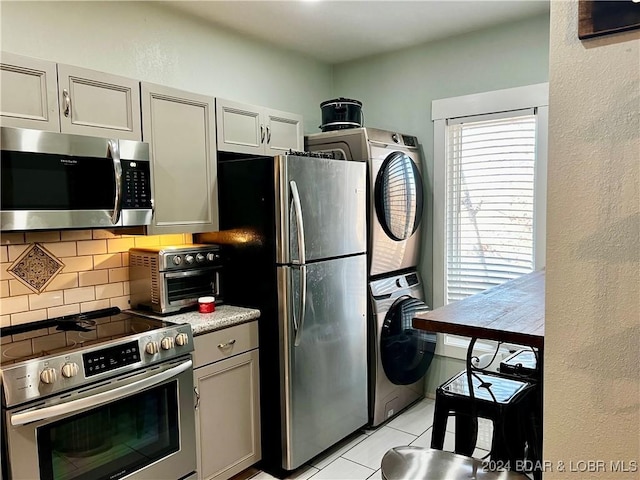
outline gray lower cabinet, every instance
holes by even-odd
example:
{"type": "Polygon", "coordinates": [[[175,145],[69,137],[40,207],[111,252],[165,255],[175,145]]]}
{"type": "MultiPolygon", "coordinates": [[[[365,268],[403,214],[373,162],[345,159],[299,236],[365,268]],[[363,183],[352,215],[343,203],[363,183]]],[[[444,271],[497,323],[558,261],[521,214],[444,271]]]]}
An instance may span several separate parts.
{"type": "Polygon", "coordinates": [[[299,115],[259,106],[244,104],[224,99],[216,98],[216,122],[218,146],[218,151],[223,151],[246,154],[274,156],[292,150],[303,151],[304,143],[303,117],[299,115]]]}
{"type": "Polygon", "coordinates": [[[153,222],[146,231],[151,234],[191,233],[218,231],[217,184],[217,172],[213,98],[158,85],[142,82],[142,120],[143,140],[150,144],[152,188],[154,207],[153,222]]]}
{"type": "Polygon", "coordinates": [[[196,400],[196,437],[198,479],[228,479],[261,460],[260,431],[258,336],[257,320],[195,337],[194,366],[194,381],[196,400]]]}
{"type": "Polygon", "coordinates": [[[140,141],[141,137],[140,104],[140,85],[137,80],[83,68],[2,52],[0,56],[0,122],[5,126],[93,136],[109,137],[140,141]]]}

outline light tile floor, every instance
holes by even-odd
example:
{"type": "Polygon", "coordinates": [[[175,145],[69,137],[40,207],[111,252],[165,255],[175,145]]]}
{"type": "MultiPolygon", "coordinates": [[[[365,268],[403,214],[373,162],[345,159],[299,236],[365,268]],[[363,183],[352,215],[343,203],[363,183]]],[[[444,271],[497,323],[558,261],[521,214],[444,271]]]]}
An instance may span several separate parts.
{"type": "MultiPolygon", "coordinates": [[[[430,445],[435,400],[424,399],[405,410],[398,416],[374,429],[363,429],[313,459],[306,465],[295,471],[287,478],[293,480],[309,479],[314,480],[382,480],[380,468],[382,457],[389,449],[395,446],[412,445],[426,447],[430,445]]],[[[474,457],[482,458],[489,454],[492,431],[492,422],[479,418],[478,448],[474,451],[474,457]]],[[[454,451],[454,418],[449,418],[443,450],[454,451]]],[[[265,472],[259,471],[250,480],[272,480],[276,478],[265,472]]]]}

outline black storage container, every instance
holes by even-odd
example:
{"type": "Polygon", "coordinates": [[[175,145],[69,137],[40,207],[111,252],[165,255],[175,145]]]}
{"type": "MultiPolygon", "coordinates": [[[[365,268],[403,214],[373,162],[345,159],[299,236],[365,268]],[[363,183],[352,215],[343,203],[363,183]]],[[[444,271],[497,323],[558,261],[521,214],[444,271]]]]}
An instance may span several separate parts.
{"type": "Polygon", "coordinates": [[[322,115],[322,124],[320,127],[323,132],[351,128],[358,128],[363,126],[362,102],[357,100],[340,97],[336,99],[325,101],[320,104],[322,115]]]}

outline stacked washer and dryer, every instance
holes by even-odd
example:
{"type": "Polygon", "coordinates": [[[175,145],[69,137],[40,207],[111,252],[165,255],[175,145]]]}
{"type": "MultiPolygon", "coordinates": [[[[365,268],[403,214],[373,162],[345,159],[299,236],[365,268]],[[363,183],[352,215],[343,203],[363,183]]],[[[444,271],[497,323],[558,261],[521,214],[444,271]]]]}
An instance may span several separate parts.
{"type": "Polygon", "coordinates": [[[369,418],[371,426],[378,426],[424,396],[424,378],[435,351],[436,335],[413,328],[412,319],[415,314],[429,309],[424,302],[423,286],[417,269],[420,253],[422,217],[424,198],[419,147],[416,137],[378,129],[361,127],[344,129],[309,135],[305,138],[306,150],[331,153],[338,158],[355,161],[366,161],[368,165],[368,209],[369,345],[369,418]]]}

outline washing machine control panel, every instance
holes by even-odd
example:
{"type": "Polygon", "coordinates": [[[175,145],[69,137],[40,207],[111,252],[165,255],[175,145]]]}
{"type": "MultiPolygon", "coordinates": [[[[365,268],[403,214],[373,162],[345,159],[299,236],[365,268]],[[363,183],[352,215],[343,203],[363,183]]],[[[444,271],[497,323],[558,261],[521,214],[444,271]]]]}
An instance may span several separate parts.
{"type": "Polygon", "coordinates": [[[416,273],[411,273],[413,274],[407,274],[405,278],[407,282],[407,285],[410,287],[419,283],[418,277],[416,273]]]}
{"type": "Polygon", "coordinates": [[[417,141],[416,137],[412,136],[402,135],[402,138],[405,146],[414,147],[418,146],[417,145],[417,141]]]}

